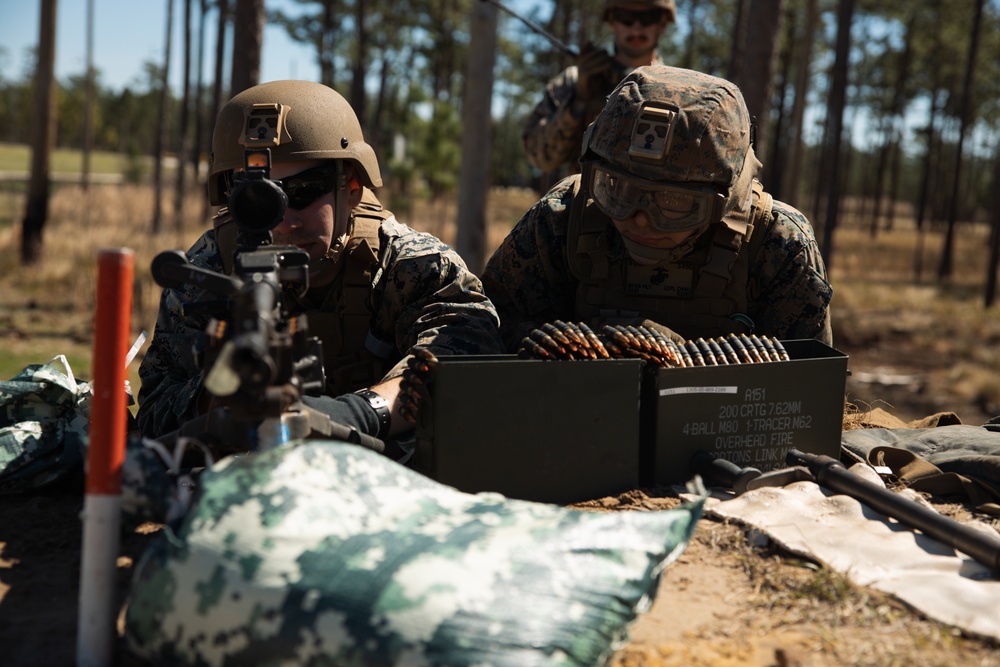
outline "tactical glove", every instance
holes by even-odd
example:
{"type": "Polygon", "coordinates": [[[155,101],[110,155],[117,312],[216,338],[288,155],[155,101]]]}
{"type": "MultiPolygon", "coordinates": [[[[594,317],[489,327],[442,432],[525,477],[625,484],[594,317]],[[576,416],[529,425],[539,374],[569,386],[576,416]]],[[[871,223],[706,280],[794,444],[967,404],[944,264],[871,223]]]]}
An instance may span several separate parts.
{"type": "Polygon", "coordinates": [[[671,329],[657,322],[645,318],[639,325],[653,331],[657,331],[674,342],[677,343],[682,343],[686,340],[680,335],[671,329]]]}
{"type": "Polygon", "coordinates": [[[676,343],[682,343],[686,340],[680,335],[668,327],[649,319],[645,319],[637,317],[633,318],[623,317],[621,318],[609,318],[602,321],[606,324],[628,326],[643,327],[652,331],[656,331],[676,343]]]}
{"type": "Polygon", "coordinates": [[[576,86],[576,99],[585,102],[603,99],[613,90],[615,83],[613,76],[613,61],[605,50],[588,42],[583,48],[577,59],[578,78],[576,86]]]}

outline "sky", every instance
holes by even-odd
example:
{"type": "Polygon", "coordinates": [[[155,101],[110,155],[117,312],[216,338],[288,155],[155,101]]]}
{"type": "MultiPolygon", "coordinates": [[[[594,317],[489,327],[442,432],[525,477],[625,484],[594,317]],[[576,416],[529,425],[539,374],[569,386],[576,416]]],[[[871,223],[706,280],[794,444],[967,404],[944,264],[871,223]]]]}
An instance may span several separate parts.
{"type": "MultiPolygon", "coordinates": [[[[63,82],[70,75],[83,75],[86,70],[87,32],[86,23],[88,2],[93,6],[93,63],[99,74],[102,87],[120,90],[127,85],[137,85],[143,78],[143,63],[150,61],[161,63],[166,30],[167,0],[58,0],[56,39],[56,77],[63,82]]],[[[4,50],[0,62],[0,76],[7,79],[21,79],[28,61],[27,50],[38,45],[41,0],[0,0],[3,9],[0,24],[0,46],[4,50]]],[[[312,49],[288,38],[281,27],[267,26],[264,35],[260,82],[291,78],[318,80],[320,72],[312,49]]],[[[174,0],[170,79],[171,88],[179,92],[182,84],[184,0],[174,0]]],[[[204,82],[212,81],[214,72],[213,57],[215,45],[215,12],[209,12],[206,25],[204,82]]],[[[267,9],[282,9],[293,15],[303,10],[291,0],[265,0],[267,9]]],[[[192,39],[197,40],[198,16],[198,0],[194,0],[191,21],[192,39]]],[[[197,57],[196,46],[192,57],[197,57]]]]}

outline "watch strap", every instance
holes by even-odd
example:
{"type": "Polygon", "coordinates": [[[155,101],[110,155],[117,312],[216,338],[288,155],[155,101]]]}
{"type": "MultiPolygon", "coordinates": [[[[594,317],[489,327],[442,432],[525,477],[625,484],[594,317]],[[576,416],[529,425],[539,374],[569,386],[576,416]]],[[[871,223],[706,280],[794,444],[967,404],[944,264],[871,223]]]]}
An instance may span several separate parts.
{"type": "Polygon", "coordinates": [[[379,423],[379,430],[375,437],[382,439],[388,435],[391,423],[391,412],[387,400],[383,397],[370,389],[366,388],[353,392],[357,395],[366,400],[377,416],[379,423]]]}

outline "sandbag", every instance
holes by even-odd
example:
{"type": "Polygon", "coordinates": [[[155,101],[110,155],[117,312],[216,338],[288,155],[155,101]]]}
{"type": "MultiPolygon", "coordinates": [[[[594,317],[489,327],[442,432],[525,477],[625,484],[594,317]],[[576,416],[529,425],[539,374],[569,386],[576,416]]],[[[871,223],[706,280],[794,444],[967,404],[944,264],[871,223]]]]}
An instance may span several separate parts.
{"type": "Polygon", "coordinates": [[[0,493],[20,492],[45,486],[82,473],[86,449],[91,388],[88,383],[76,380],[65,356],[59,355],[45,364],[31,364],[10,380],[0,382],[0,493]]]}
{"type": "Polygon", "coordinates": [[[509,666],[601,664],[626,636],[629,624],[651,604],[663,568],[682,553],[701,514],[703,498],[670,511],[599,513],[508,499],[497,494],[467,494],[435,482],[376,453],[345,443],[311,440],[269,451],[225,459],[201,475],[195,503],[176,527],[168,526],[150,547],[137,568],[124,615],[127,650],[145,664],[182,665],[267,664],[509,666]]]}

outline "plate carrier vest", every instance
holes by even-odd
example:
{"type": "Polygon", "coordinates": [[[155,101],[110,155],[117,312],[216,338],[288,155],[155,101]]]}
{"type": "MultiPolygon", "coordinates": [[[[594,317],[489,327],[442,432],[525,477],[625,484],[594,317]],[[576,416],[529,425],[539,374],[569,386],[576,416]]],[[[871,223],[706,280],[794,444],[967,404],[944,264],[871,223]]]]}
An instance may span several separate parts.
{"type": "Polygon", "coordinates": [[[576,318],[590,322],[614,318],[649,319],[668,327],[687,339],[708,338],[731,333],[752,333],[754,326],[746,311],[752,296],[749,292],[749,270],[773,221],[771,195],[765,192],[760,182],[754,178],[751,209],[746,219],[740,220],[730,216],[712,226],[709,243],[698,243],[694,250],[680,259],[644,266],[627,259],[612,259],[602,248],[611,222],[594,204],[577,179],[574,185],[567,237],[567,257],[570,270],[579,281],[575,309],[576,318]]]}
{"type": "MultiPolygon", "coordinates": [[[[385,210],[372,192],[364,187],[362,201],[352,211],[352,231],[345,248],[334,269],[335,275],[321,306],[304,308],[311,335],[318,337],[322,343],[327,393],[335,396],[373,385],[383,378],[394,362],[395,349],[370,334],[371,311],[368,303],[374,274],[378,267],[380,242],[379,230],[383,222],[394,218],[391,212],[385,210]]],[[[237,224],[224,208],[214,219],[216,239],[226,274],[233,272],[233,256],[237,248],[237,224]]]]}

